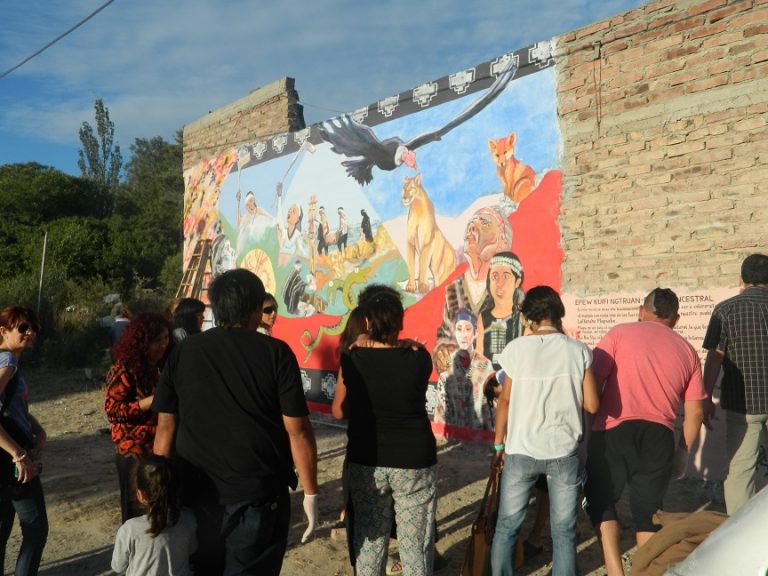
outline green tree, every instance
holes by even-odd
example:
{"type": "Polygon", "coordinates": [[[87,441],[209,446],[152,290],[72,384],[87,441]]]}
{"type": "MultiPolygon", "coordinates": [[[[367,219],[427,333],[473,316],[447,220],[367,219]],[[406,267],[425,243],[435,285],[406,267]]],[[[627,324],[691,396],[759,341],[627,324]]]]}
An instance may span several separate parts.
{"type": "Polygon", "coordinates": [[[159,137],[148,139],[137,139],[131,147],[132,156],[126,166],[125,179],[117,194],[115,212],[110,221],[111,254],[109,260],[114,276],[129,284],[138,278],[144,279],[149,287],[158,287],[171,278],[168,274],[161,274],[167,259],[179,253],[182,245],[182,233],[181,226],[184,192],[181,133],[178,132],[174,143],[170,143],[159,137]]]}
{"type": "Polygon", "coordinates": [[[79,151],[78,165],[83,177],[93,180],[106,189],[114,190],[118,184],[122,165],[122,158],[119,145],[114,141],[114,123],[110,120],[109,113],[101,98],[97,98],[94,103],[96,127],[96,133],[88,122],[83,122],[78,134],[83,147],[79,151]]]}

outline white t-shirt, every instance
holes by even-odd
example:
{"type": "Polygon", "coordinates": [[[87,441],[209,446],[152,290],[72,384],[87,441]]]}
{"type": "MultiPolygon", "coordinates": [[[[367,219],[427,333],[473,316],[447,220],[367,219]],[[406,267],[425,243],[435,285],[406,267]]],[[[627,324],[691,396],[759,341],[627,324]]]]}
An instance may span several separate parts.
{"type": "Polygon", "coordinates": [[[582,413],[583,391],[582,386],[585,370],[593,363],[590,349],[582,343],[559,333],[548,334],[524,336],[511,341],[499,356],[500,365],[512,380],[505,447],[506,454],[521,454],[540,460],[564,457],[574,453],[583,434],[582,413]]]}
{"type": "Polygon", "coordinates": [[[116,537],[111,566],[115,572],[129,576],[193,576],[189,563],[189,556],[197,550],[196,525],[195,517],[189,509],[183,508],[178,521],[173,527],[168,527],[154,538],[146,532],[149,527],[148,517],[143,516],[127,520],[119,529],[116,537]]]}

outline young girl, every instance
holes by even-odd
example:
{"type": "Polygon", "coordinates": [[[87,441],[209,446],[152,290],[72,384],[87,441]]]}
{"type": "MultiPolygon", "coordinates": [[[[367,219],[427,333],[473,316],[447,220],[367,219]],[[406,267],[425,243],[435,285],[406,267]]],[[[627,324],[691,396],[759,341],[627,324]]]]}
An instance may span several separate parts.
{"type": "Polygon", "coordinates": [[[129,519],[120,528],[117,533],[111,566],[117,574],[155,576],[191,576],[193,572],[189,563],[189,557],[197,549],[196,522],[192,512],[185,508],[180,509],[176,496],[176,484],[169,461],[161,456],[147,454],[139,460],[135,476],[138,501],[148,510],[146,516],[129,519]]]}

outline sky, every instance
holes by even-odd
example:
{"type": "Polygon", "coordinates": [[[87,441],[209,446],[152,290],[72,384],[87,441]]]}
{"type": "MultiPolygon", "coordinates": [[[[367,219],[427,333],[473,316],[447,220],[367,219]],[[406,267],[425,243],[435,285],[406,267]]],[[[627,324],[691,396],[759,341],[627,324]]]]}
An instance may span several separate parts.
{"type": "MultiPolygon", "coordinates": [[[[0,81],[0,164],[38,162],[78,176],[79,128],[85,120],[93,124],[93,102],[102,97],[115,127],[115,136],[127,161],[134,139],[160,136],[171,142],[177,130],[210,112],[248,94],[252,90],[289,75],[295,79],[307,126],[518,49],[643,5],[637,0],[375,0],[283,0],[275,3],[262,0],[116,0],[88,22],[0,81]]],[[[4,2],[0,30],[0,75],[102,6],[107,0],[47,0],[43,2],[4,2]]]]}

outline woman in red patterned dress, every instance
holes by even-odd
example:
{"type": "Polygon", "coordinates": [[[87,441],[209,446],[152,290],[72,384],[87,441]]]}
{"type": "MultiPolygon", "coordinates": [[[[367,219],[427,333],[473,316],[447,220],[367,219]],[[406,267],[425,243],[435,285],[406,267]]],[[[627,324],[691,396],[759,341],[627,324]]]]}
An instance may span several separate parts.
{"type": "Polygon", "coordinates": [[[113,350],[115,361],[106,378],[105,412],[111,425],[111,437],[116,446],[116,460],[120,490],[122,521],[142,515],[144,511],[136,500],[135,493],[130,484],[131,471],[141,454],[151,452],[156,429],[157,417],[150,409],[160,373],[160,366],[169,343],[170,325],[162,315],[155,313],[144,313],[133,318],[113,350]]]}

